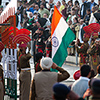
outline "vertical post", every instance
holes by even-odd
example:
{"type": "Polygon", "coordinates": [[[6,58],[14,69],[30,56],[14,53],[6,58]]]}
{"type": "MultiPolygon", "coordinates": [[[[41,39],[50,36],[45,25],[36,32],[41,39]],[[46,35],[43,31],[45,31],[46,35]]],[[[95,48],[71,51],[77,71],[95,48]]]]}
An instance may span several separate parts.
{"type": "Polygon", "coordinates": [[[77,51],[75,51],[76,61],[76,65],[78,65],[78,55],[77,51]]]}

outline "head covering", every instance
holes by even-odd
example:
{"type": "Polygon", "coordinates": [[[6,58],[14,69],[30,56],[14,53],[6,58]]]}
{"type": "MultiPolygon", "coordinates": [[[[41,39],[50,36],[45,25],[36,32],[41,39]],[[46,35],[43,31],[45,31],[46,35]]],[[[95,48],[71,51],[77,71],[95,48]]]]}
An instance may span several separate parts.
{"type": "Polygon", "coordinates": [[[23,42],[19,45],[20,50],[21,49],[28,47],[27,46],[27,44],[23,42]]]}
{"type": "Polygon", "coordinates": [[[46,24],[47,20],[46,18],[39,18],[38,21],[40,24],[42,28],[45,24],[46,24]]]}
{"type": "Polygon", "coordinates": [[[0,40],[0,52],[4,49],[4,45],[0,40]]]}
{"type": "Polygon", "coordinates": [[[40,61],[40,65],[42,69],[50,69],[53,63],[52,59],[49,57],[43,57],[40,61]]]}
{"type": "Polygon", "coordinates": [[[88,33],[91,37],[92,32],[93,34],[93,29],[92,31],[91,27],[87,26],[84,26],[83,29],[85,32],[86,33],[88,33]]]}
{"type": "Polygon", "coordinates": [[[1,52],[4,48],[4,44],[0,41],[0,61],[1,63],[2,56],[1,52]]]}
{"type": "Polygon", "coordinates": [[[90,36],[90,34],[86,33],[85,32],[84,37],[86,40],[89,40],[90,36]]]}
{"type": "Polygon", "coordinates": [[[96,32],[95,31],[92,35],[93,38],[98,38],[98,33],[96,32]]]}
{"type": "Polygon", "coordinates": [[[73,78],[76,80],[80,78],[78,77],[82,76],[80,74],[80,70],[79,70],[75,72],[73,76],[73,78]]]}
{"type": "Polygon", "coordinates": [[[57,83],[53,85],[53,90],[54,94],[60,97],[65,97],[65,99],[67,95],[70,91],[70,89],[65,85],[61,83],[57,83]]]}

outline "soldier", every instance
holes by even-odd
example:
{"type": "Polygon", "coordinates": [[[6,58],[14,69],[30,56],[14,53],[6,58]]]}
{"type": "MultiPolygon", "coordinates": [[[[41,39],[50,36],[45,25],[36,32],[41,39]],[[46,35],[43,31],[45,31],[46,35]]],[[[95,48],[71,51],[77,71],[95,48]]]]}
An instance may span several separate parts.
{"type": "Polygon", "coordinates": [[[79,63],[81,67],[83,64],[87,64],[87,51],[89,47],[88,41],[90,36],[88,36],[90,35],[85,33],[83,37],[83,41],[85,42],[81,43],[80,42],[78,38],[77,41],[75,45],[76,46],[76,50],[78,53],[80,57],[80,62],[79,63]],[[78,47],[79,45],[80,47],[81,48],[78,47]]]}
{"type": "MultiPolygon", "coordinates": [[[[29,100],[30,85],[31,83],[31,76],[30,67],[29,60],[31,57],[31,55],[28,51],[27,55],[26,52],[27,44],[23,43],[22,43],[19,45],[21,53],[18,59],[18,66],[21,70],[19,77],[20,85],[20,96],[19,100],[29,100]]],[[[28,44],[28,46],[30,52],[30,47],[28,44]]]]}
{"type": "Polygon", "coordinates": [[[40,52],[43,53],[44,53],[45,47],[45,39],[44,32],[44,28],[40,27],[42,28],[39,28],[38,39],[37,37],[36,44],[36,53],[40,52]]]}
{"type": "Polygon", "coordinates": [[[4,91],[3,78],[3,69],[1,63],[2,56],[1,52],[4,48],[4,46],[2,42],[0,42],[0,100],[3,100],[4,96],[4,91]]]}
{"type": "Polygon", "coordinates": [[[35,57],[35,73],[42,70],[40,66],[40,61],[43,56],[43,53],[40,53],[40,52],[36,54],[35,57]]]}
{"type": "MultiPolygon", "coordinates": [[[[4,92],[3,79],[3,69],[1,63],[0,65],[0,100],[3,100],[4,96],[4,92]]],[[[2,59],[1,51],[0,53],[0,63],[1,61],[1,57],[2,59]]]]}
{"type": "Polygon", "coordinates": [[[100,52],[100,39],[99,41],[97,40],[98,36],[98,33],[93,33],[92,35],[92,39],[90,47],[88,51],[89,57],[89,64],[95,72],[95,75],[97,73],[96,68],[97,70],[97,66],[98,66],[100,62],[99,58],[100,58],[99,56],[100,52]]]}
{"type": "Polygon", "coordinates": [[[46,44],[46,57],[51,57],[52,46],[51,45],[51,36],[50,36],[47,41],[46,44]]]}

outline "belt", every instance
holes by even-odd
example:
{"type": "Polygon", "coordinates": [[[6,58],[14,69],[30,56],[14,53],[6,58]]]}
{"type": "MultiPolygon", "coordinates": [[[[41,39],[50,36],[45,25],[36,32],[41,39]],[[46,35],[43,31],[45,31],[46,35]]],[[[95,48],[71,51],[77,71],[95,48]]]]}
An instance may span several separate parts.
{"type": "Polygon", "coordinates": [[[31,68],[22,68],[21,71],[24,72],[30,72],[31,68]]]}
{"type": "Polygon", "coordinates": [[[21,70],[21,72],[32,72],[29,70],[21,70]]]}

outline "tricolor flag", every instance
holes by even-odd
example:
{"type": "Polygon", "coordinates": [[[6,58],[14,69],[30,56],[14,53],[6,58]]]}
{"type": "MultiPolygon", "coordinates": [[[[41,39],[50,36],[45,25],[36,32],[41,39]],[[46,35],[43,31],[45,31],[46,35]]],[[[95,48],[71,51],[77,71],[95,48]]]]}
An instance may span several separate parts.
{"type": "Polygon", "coordinates": [[[75,39],[75,35],[72,30],[71,30],[66,22],[56,7],[55,5],[54,10],[54,11],[52,19],[51,30],[52,44],[52,56],[53,62],[54,62],[59,66],[61,67],[63,64],[68,54],[67,49],[70,43],[75,39]]]}

